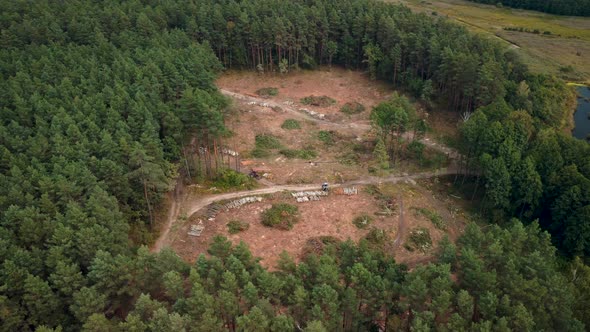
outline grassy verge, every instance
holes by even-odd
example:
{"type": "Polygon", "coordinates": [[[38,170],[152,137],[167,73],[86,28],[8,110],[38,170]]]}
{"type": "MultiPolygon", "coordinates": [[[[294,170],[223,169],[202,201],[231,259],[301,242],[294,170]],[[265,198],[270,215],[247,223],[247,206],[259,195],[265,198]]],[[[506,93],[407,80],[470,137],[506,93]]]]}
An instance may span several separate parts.
{"type": "Polygon", "coordinates": [[[414,11],[438,16],[449,17],[473,32],[483,34],[504,43],[520,54],[531,70],[544,73],[550,73],[570,81],[590,83],[590,18],[560,16],[531,11],[506,8],[499,8],[495,6],[479,4],[461,0],[443,0],[433,1],[411,0],[401,0],[414,11]],[[573,73],[563,72],[562,68],[566,68],[571,65],[574,69],[573,73]],[[536,35],[535,31],[541,32],[536,35]]]}

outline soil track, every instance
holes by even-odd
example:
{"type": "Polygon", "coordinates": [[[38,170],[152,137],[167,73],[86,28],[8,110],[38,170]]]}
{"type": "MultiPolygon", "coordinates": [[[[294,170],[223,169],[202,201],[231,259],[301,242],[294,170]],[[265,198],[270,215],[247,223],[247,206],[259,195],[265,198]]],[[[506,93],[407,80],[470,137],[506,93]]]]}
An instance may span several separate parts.
{"type": "MultiPolygon", "coordinates": [[[[275,185],[255,190],[250,190],[207,196],[186,203],[186,207],[187,215],[190,216],[214,202],[254,195],[269,194],[284,191],[295,191],[318,190],[322,184],[309,184],[307,185],[275,185]]],[[[426,172],[409,175],[399,175],[382,178],[376,177],[366,177],[361,179],[340,184],[335,184],[331,186],[334,188],[345,186],[390,183],[406,182],[411,183],[418,179],[428,178],[436,176],[451,175],[457,172],[456,168],[451,167],[431,172],[426,172]]],[[[166,225],[152,248],[152,252],[159,252],[167,243],[170,230],[177,218],[180,209],[176,208],[171,208],[166,225]]],[[[404,234],[400,234],[404,231],[403,222],[403,213],[400,219],[400,231],[395,241],[398,246],[399,242],[403,238],[404,234]]],[[[399,209],[403,209],[402,204],[399,209]]]]}
{"type": "MultiPolygon", "coordinates": [[[[278,107],[294,116],[316,123],[324,127],[333,129],[367,131],[372,129],[371,124],[365,122],[339,123],[331,122],[327,120],[318,119],[299,111],[288,105],[283,104],[267,99],[259,98],[248,95],[238,93],[223,89],[218,89],[221,93],[232,98],[248,102],[255,102],[260,104],[264,103],[270,107],[278,107]]],[[[456,150],[432,141],[428,138],[424,138],[419,141],[429,147],[445,154],[449,157],[455,159],[459,156],[456,150]]],[[[412,138],[412,133],[407,132],[402,136],[406,139],[412,138]]]]}

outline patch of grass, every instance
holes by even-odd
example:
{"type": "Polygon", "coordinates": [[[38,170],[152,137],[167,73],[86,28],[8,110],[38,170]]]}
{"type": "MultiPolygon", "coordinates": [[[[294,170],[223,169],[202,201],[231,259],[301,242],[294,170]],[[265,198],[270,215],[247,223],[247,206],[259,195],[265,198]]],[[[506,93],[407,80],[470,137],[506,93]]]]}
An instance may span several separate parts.
{"type": "Polygon", "coordinates": [[[224,189],[241,188],[252,189],[256,187],[256,182],[251,178],[244,174],[235,171],[231,169],[224,169],[219,173],[214,182],[213,185],[218,188],[224,189]]]}
{"type": "Polygon", "coordinates": [[[440,215],[436,211],[432,211],[426,208],[422,208],[412,207],[413,211],[414,210],[416,215],[421,215],[425,217],[431,221],[436,228],[441,230],[445,230],[447,229],[447,225],[446,223],[440,215]]]}
{"type": "Polygon", "coordinates": [[[348,102],[341,107],[340,111],[343,113],[350,115],[362,113],[365,109],[364,105],[361,104],[357,102],[348,102]]]}
{"type": "Polygon", "coordinates": [[[251,156],[255,158],[266,158],[270,156],[271,154],[269,150],[258,148],[254,148],[250,153],[251,156]]]}
{"type": "Polygon", "coordinates": [[[326,145],[333,145],[335,140],[334,139],[334,132],[332,131],[327,131],[323,130],[318,132],[318,139],[326,145]]]}
{"type": "Polygon", "coordinates": [[[284,203],[279,203],[277,204],[273,204],[272,207],[266,210],[262,214],[262,224],[266,226],[286,230],[290,230],[296,222],[298,222],[300,217],[298,207],[290,204],[284,203]]]}
{"type": "Polygon", "coordinates": [[[280,149],[283,147],[280,141],[275,136],[268,134],[260,134],[255,136],[255,148],[251,152],[251,156],[257,158],[265,158],[271,156],[271,150],[276,149],[280,149]]]}
{"type": "Polygon", "coordinates": [[[356,227],[360,229],[364,229],[370,225],[374,220],[375,219],[366,213],[364,213],[354,218],[352,222],[356,227]]]}
{"type": "Polygon", "coordinates": [[[277,88],[271,87],[265,87],[267,88],[262,88],[257,90],[255,93],[260,96],[265,97],[273,96],[277,96],[279,92],[277,88]]]}
{"type": "Polygon", "coordinates": [[[281,126],[282,129],[290,130],[297,129],[301,129],[301,125],[300,125],[299,121],[298,121],[294,119],[286,119],[281,126]]]}
{"type": "Polygon", "coordinates": [[[305,97],[300,100],[301,103],[305,105],[309,105],[321,107],[327,107],[337,102],[333,99],[327,96],[311,96],[305,97]]]}
{"type": "Polygon", "coordinates": [[[255,142],[256,148],[265,149],[278,149],[282,148],[282,145],[279,140],[275,136],[268,134],[260,134],[255,136],[255,142]]]}
{"type": "Polygon", "coordinates": [[[432,248],[432,240],[428,229],[420,227],[421,228],[416,228],[411,231],[409,236],[408,241],[404,247],[410,251],[419,250],[425,252],[432,248]]]}
{"type": "Polygon", "coordinates": [[[248,230],[250,225],[246,222],[240,220],[234,219],[233,219],[228,222],[227,226],[228,228],[228,232],[231,234],[236,234],[240,232],[248,230]]]}
{"type": "Polygon", "coordinates": [[[348,151],[338,156],[337,157],[338,162],[343,165],[350,166],[358,165],[359,163],[359,156],[355,153],[351,151],[348,151]]]}
{"type": "Polygon", "coordinates": [[[312,159],[318,156],[315,150],[311,149],[304,149],[300,150],[292,149],[283,149],[278,152],[288,158],[305,159],[312,159]]]}
{"type": "Polygon", "coordinates": [[[347,149],[340,154],[337,159],[341,164],[350,166],[352,165],[356,165],[360,164],[362,160],[367,160],[366,157],[371,154],[367,154],[367,148],[364,144],[360,143],[352,143],[347,145],[347,149]]]}
{"type": "Polygon", "coordinates": [[[512,43],[520,47],[512,46],[533,72],[548,73],[559,75],[559,67],[574,63],[577,75],[571,77],[577,81],[590,81],[590,61],[580,61],[574,50],[584,53],[590,49],[590,20],[582,17],[573,17],[554,15],[526,10],[518,10],[507,8],[498,8],[492,5],[478,4],[460,0],[450,0],[431,2],[416,0],[401,0],[414,11],[429,13],[436,10],[439,15],[449,17],[473,32],[487,35],[508,45],[512,43]],[[502,30],[503,27],[530,29],[533,33],[502,30]],[[535,29],[541,31],[550,31],[551,35],[534,33],[535,29]]]}

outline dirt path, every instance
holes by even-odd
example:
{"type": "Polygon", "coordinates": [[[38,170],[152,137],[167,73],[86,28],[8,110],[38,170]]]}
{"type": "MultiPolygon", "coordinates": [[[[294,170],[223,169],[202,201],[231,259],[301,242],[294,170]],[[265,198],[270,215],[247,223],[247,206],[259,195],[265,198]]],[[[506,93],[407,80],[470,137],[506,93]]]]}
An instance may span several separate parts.
{"type": "Polygon", "coordinates": [[[155,242],[151,250],[154,252],[159,252],[163,246],[163,242],[167,239],[171,228],[171,221],[176,219],[179,214],[179,198],[181,197],[184,190],[184,187],[182,183],[181,177],[176,179],[174,190],[170,194],[169,198],[171,202],[168,214],[166,221],[166,225],[158,238],[155,242]]]}
{"type": "MultiPolygon", "coordinates": [[[[239,198],[247,196],[266,194],[270,194],[282,191],[295,191],[318,190],[321,188],[321,184],[309,184],[305,185],[275,185],[265,188],[207,196],[198,198],[190,202],[186,202],[186,206],[184,210],[189,217],[200,210],[213,203],[219,201],[239,198]]],[[[333,184],[332,188],[345,186],[390,183],[407,182],[412,183],[418,179],[428,178],[436,176],[451,175],[457,172],[456,168],[452,167],[430,172],[417,173],[412,175],[405,174],[401,175],[396,175],[384,178],[374,177],[368,177],[340,184],[333,184]]],[[[167,245],[170,231],[176,220],[180,211],[175,200],[169,214],[166,226],[162,231],[159,237],[152,248],[152,252],[159,252],[163,247],[167,245]]],[[[399,235],[402,231],[403,215],[400,213],[400,229],[396,242],[401,241],[399,235]]]]}
{"type": "MultiPolygon", "coordinates": [[[[311,121],[324,127],[343,130],[359,130],[366,131],[371,130],[372,126],[370,124],[354,122],[350,123],[336,123],[316,118],[299,111],[288,105],[283,104],[267,99],[259,98],[222,89],[218,89],[221,93],[232,98],[249,102],[255,102],[259,104],[265,104],[271,107],[279,107],[285,111],[299,118],[311,121]]],[[[429,138],[424,138],[419,141],[429,147],[445,154],[450,158],[457,159],[458,155],[457,151],[448,147],[430,140],[429,138]]],[[[413,134],[411,132],[407,132],[403,135],[405,139],[411,139],[413,134]]]]}
{"type": "Polygon", "coordinates": [[[235,99],[251,102],[255,102],[259,104],[265,104],[269,107],[279,107],[283,110],[299,118],[314,122],[328,128],[348,129],[371,130],[371,124],[361,123],[355,123],[355,122],[343,124],[344,123],[336,123],[316,118],[299,111],[288,105],[272,101],[272,100],[254,97],[222,89],[218,89],[222,94],[229,96],[235,99]]]}

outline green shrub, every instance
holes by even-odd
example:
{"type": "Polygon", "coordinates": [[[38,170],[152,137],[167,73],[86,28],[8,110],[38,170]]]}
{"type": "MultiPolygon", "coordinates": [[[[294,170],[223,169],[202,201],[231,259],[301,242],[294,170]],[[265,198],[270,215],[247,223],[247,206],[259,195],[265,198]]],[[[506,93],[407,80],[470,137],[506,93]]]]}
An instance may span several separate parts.
{"type": "Polygon", "coordinates": [[[262,214],[262,224],[266,226],[286,230],[290,230],[295,223],[299,221],[299,214],[298,207],[290,204],[284,203],[279,203],[277,204],[273,204],[272,207],[266,210],[262,214]]]}
{"type": "Polygon", "coordinates": [[[352,222],[356,227],[360,229],[364,229],[370,225],[374,220],[371,216],[365,213],[362,214],[354,218],[352,222]]]}
{"type": "Polygon", "coordinates": [[[255,148],[250,153],[252,157],[257,158],[265,158],[270,156],[270,152],[269,151],[265,149],[255,148]]]}
{"type": "Polygon", "coordinates": [[[360,158],[358,154],[352,151],[347,151],[341,154],[342,155],[337,156],[337,160],[340,164],[348,166],[358,165],[360,160],[360,158]]]}
{"type": "Polygon", "coordinates": [[[331,145],[334,144],[334,132],[330,131],[325,131],[323,130],[318,132],[318,139],[322,142],[327,145],[331,145]]]}
{"type": "Polygon", "coordinates": [[[280,142],[276,137],[269,134],[260,134],[255,136],[255,142],[256,148],[263,149],[280,149],[282,146],[280,142]]]}
{"type": "Polygon", "coordinates": [[[266,88],[262,88],[257,90],[255,93],[260,96],[266,97],[270,96],[274,96],[278,95],[279,92],[277,88],[272,87],[268,87],[266,88]]]}
{"type": "Polygon", "coordinates": [[[314,150],[310,149],[304,149],[300,150],[292,149],[283,149],[278,152],[288,158],[307,159],[312,159],[316,157],[317,157],[317,153],[314,150]]]}
{"type": "Polygon", "coordinates": [[[228,232],[231,234],[236,234],[240,232],[248,230],[250,225],[246,222],[240,220],[234,219],[233,219],[228,222],[227,226],[228,228],[228,232]]]}
{"type": "Polygon", "coordinates": [[[424,156],[425,145],[421,142],[416,140],[407,145],[407,150],[411,157],[417,160],[422,161],[424,156]]]}
{"type": "Polygon", "coordinates": [[[214,185],[219,188],[226,189],[242,187],[249,189],[255,188],[255,182],[253,179],[242,173],[237,172],[231,169],[225,169],[220,172],[215,180],[214,185]]]}
{"type": "Polygon", "coordinates": [[[420,227],[412,230],[409,237],[408,242],[405,246],[408,250],[412,251],[416,249],[421,250],[419,251],[425,252],[432,247],[432,242],[430,234],[428,229],[420,227]]]}
{"type": "Polygon", "coordinates": [[[414,207],[411,209],[415,209],[416,214],[422,215],[431,221],[435,227],[441,230],[446,230],[447,226],[445,222],[441,216],[436,212],[425,208],[418,208],[414,207]]]}
{"type": "Polygon", "coordinates": [[[289,130],[297,129],[301,129],[301,125],[300,125],[299,121],[298,121],[294,119],[286,119],[281,126],[281,128],[289,130]]]}
{"type": "Polygon", "coordinates": [[[309,105],[323,107],[327,107],[337,102],[333,99],[327,96],[311,96],[305,97],[300,100],[301,103],[305,105],[309,105]]]}
{"type": "Polygon", "coordinates": [[[375,228],[373,227],[366,236],[365,238],[369,243],[377,246],[381,246],[384,245],[388,238],[388,237],[385,231],[381,229],[375,228]]]}
{"type": "Polygon", "coordinates": [[[348,102],[341,107],[340,111],[343,113],[350,115],[362,113],[365,109],[364,105],[361,104],[357,102],[348,102]]]}

